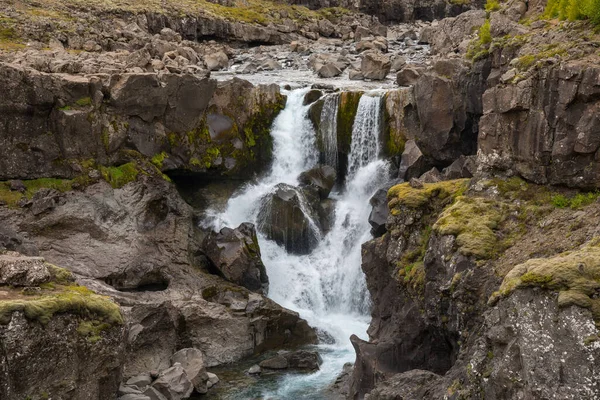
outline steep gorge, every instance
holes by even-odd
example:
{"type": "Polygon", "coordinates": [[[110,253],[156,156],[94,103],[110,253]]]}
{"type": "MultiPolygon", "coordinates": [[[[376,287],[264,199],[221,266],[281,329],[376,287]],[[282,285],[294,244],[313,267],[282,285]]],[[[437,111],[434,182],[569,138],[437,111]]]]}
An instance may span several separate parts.
{"type": "MultiPolygon", "coordinates": [[[[598,261],[597,248],[597,187],[598,107],[600,87],[595,35],[583,21],[558,28],[538,17],[541,5],[512,1],[490,11],[474,10],[424,26],[401,27],[402,38],[389,40],[407,54],[422,52],[423,61],[399,66],[396,87],[372,90],[371,81],[350,89],[342,79],[311,88],[280,87],[282,77],[296,67],[256,75],[274,82],[266,85],[210,74],[212,53],[231,51],[218,42],[194,48],[203,38],[198,22],[128,10],[110,17],[137,22],[121,32],[104,27],[108,37],[94,30],[60,39],[60,46],[96,41],[100,49],[78,53],[39,49],[1,53],[0,71],[0,182],[0,398],[41,398],[185,398],[193,391],[215,398],[306,398],[431,399],[596,398],[598,261]],[[273,352],[299,349],[321,352],[322,362],[319,372],[272,374],[273,366],[307,354],[273,352]],[[241,392],[234,377],[214,388],[210,367],[239,369],[249,390],[241,392]],[[105,50],[116,50],[115,43],[128,48],[126,56],[111,55],[110,69],[100,69],[105,50]],[[71,56],[87,65],[78,71],[55,64],[71,56]],[[245,360],[260,360],[261,376],[246,373],[245,360]],[[345,362],[353,360],[356,364],[327,389],[345,362]],[[412,28],[431,49],[412,41],[412,28]],[[571,44],[567,49],[547,47],[562,40],[571,44]],[[177,394],[174,375],[185,383],[177,394]],[[71,271],[59,275],[52,263],[71,271]],[[491,40],[483,40],[487,24],[491,40]]],[[[384,32],[376,19],[339,11],[341,16],[311,21],[288,28],[233,22],[205,35],[252,45],[331,36],[312,43],[318,50],[336,51],[343,42],[381,46],[382,39],[361,40],[359,35],[384,32]]],[[[32,23],[23,32],[39,33],[32,23]]],[[[366,4],[357,8],[376,14],[366,4]]],[[[430,19],[414,11],[413,18],[430,19]]],[[[247,57],[243,48],[234,57],[247,57]]]]}

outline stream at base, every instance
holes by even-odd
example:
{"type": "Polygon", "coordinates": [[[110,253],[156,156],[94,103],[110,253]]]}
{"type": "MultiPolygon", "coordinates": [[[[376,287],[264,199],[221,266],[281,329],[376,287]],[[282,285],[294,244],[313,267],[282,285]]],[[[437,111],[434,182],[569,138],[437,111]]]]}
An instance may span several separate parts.
{"type": "MultiPolygon", "coordinates": [[[[284,307],[296,311],[313,327],[319,331],[324,344],[313,346],[323,359],[322,369],[313,373],[264,373],[257,378],[244,375],[242,369],[237,373],[232,372],[231,380],[239,379],[244,389],[226,390],[226,384],[210,398],[225,399],[325,399],[323,391],[334,381],[345,363],[354,361],[355,356],[349,337],[353,334],[365,339],[370,317],[370,301],[361,267],[361,244],[371,239],[368,217],[371,209],[369,199],[388,179],[388,164],[378,157],[381,126],[381,92],[367,92],[361,97],[352,134],[352,148],[348,158],[348,174],[344,184],[329,196],[335,203],[335,215],[331,230],[326,234],[317,234],[319,242],[308,255],[289,254],[284,247],[258,234],[262,257],[270,280],[268,296],[284,307]]],[[[319,159],[314,129],[307,116],[309,107],[302,104],[308,88],[284,92],[288,97],[286,106],[274,121],[271,133],[274,139],[273,164],[269,173],[238,191],[228,202],[224,210],[213,210],[208,212],[206,224],[217,231],[225,226],[236,227],[244,221],[260,225],[259,210],[264,198],[273,192],[278,184],[298,185],[298,175],[316,165],[319,159]]],[[[240,364],[240,368],[247,370],[251,365],[240,364]]]]}

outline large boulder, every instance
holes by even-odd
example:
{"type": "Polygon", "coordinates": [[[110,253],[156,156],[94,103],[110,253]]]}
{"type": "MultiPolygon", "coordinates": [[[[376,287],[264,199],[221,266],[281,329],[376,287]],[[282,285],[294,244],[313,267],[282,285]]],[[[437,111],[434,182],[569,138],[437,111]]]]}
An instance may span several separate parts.
{"type": "Polygon", "coordinates": [[[171,362],[173,365],[180,364],[197,392],[203,394],[207,392],[207,385],[208,377],[206,369],[204,365],[204,361],[202,353],[200,350],[193,348],[188,348],[180,350],[171,356],[171,362]]]}
{"type": "Polygon", "coordinates": [[[406,142],[405,149],[402,155],[399,170],[399,178],[407,181],[413,178],[419,177],[431,167],[428,163],[425,156],[424,156],[419,147],[413,139],[406,142]]]}
{"type": "Polygon", "coordinates": [[[364,53],[361,63],[361,70],[363,75],[365,79],[377,80],[381,80],[385,79],[391,68],[391,62],[389,56],[383,54],[375,51],[369,51],[364,53]]]}
{"type": "Polygon", "coordinates": [[[389,212],[388,204],[387,199],[387,189],[379,189],[373,196],[370,200],[370,204],[372,207],[368,220],[371,226],[371,233],[376,237],[382,236],[386,231],[386,223],[389,212]]]}
{"type": "Polygon", "coordinates": [[[290,352],[282,352],[276,356],[264,360],[259,364],[260,368],[279,370],[286,369],[309,370],[318,370],[323,361],[318,352],[302,350],[290,352]]]}
{"type": "Polygon", "coordinates": [[[189,398],[193,391],[194,387],[187,375],[182,365],[177,363],[171,367],[160,372],[159,377],[153,382],[152,387],[155,389],[168,400],[180,400],[189,398]]]}
{"type": "Polygon", "coordinates": [[[286,248],[288,252],[299,254],[307,254],[318,245],[321,234],[321,230],[315,199],[318,203],[318,195],[314,196],[310,192],[285,184],[278,184],[273,193],[264,197],[258,216],[258,228],[269,240],[273,240],[286,248]]]}
{"type": "Polygon", "coordinates": [[[336,172],[334,168],[328,165],[319,165],[311,169],[300,174],[298,180],[301,185],[306,185],[316,187],[321,199],[326,199],[329,195],[336,181],[336,172]]]}
{"type": "Polygon", "coordinates": [[[212,232],[205,239],[202,247],[206,255],[217,272],[227,280],[254,291],[267,293],[268,287],[268,279],[265,267],[262,261],[255,228],[252,223],[243,223],[235,229],[225,227],[218,233],[212,232]]]}

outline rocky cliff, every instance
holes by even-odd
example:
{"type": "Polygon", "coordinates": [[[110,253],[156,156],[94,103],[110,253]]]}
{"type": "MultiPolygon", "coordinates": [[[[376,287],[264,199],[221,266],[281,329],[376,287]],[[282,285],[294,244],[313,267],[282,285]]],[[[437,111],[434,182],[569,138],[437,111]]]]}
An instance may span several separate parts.
{"type": "MultiPolygon", "coordinates": [[[[372,224],[387,214],[386,226],[374,231],[381,236],[363,245],[363,267],[374,304],[368,342],[352,337],[357,356],[349,397],[371,399],[422,398],[433,399],[598,398],[600,390],[595,379],[598,327],[593,293],[597,285],[597,194],[598,182],[594,157],[599,129],[594,111],[599,102],[597,53],[588,43],[596,39],[588,22],[573,22],[558,28],[538,16],[544,5],[508,2],[487,13],[473,11],[443,20],[422,32],[421,38],[432,44],[434,59],[430,67],[418,72],[401,104],[417,104],[419,118],[424,112],[417,93],[431,93],[430,100],[438,96],[446,102],[433,108],[427,123],[450,126],[442,111],[457,104],[470,109],[476,135],[477,157],[470,170],[476,177],[466,180],[446,180],[455,163],[442,174],[423,165],[424,154],[444,140],[428,135],[421,118],[418,133],[404,150],[400,172],[411,181],[391,187],[382,201],[376,199],[372,224]],[[469,93],[467,99],[449,101],[457,91],[444,94],[444,85],[431,84],[429,92],[418,86],[443,81],[446,75],[469,93]],[[456,76],[448,66],[464,66],[456,76]]],[[[404,132],[415,118],[405,113],[404,132]]],[[[411,75],[401,71],[398,75],[399,84],[411,75]]]]}

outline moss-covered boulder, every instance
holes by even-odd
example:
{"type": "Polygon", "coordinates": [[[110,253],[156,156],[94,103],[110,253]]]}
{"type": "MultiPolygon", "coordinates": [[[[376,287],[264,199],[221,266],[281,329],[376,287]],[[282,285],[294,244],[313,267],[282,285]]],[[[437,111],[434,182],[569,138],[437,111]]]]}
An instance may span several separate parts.
{"type": "MultiPolygon", "coordinates": [[[[85,287],[74,284],[74,277],[67,270],[39,261],[50,275],[47,282],[21,289],[0,284],[0,343],[4,344],[4,350],[0,356],[0,397],[7,399],[27,398],[32,399],[63,398],[81,399],[85,398],[112,399],[118,387],[125,350],[125,329],[120,307],[107,297],[99,295],[85,287]]],[[[32,259],[13,252],[9,255],[13,264],[30,264],[32,259]]]]}

